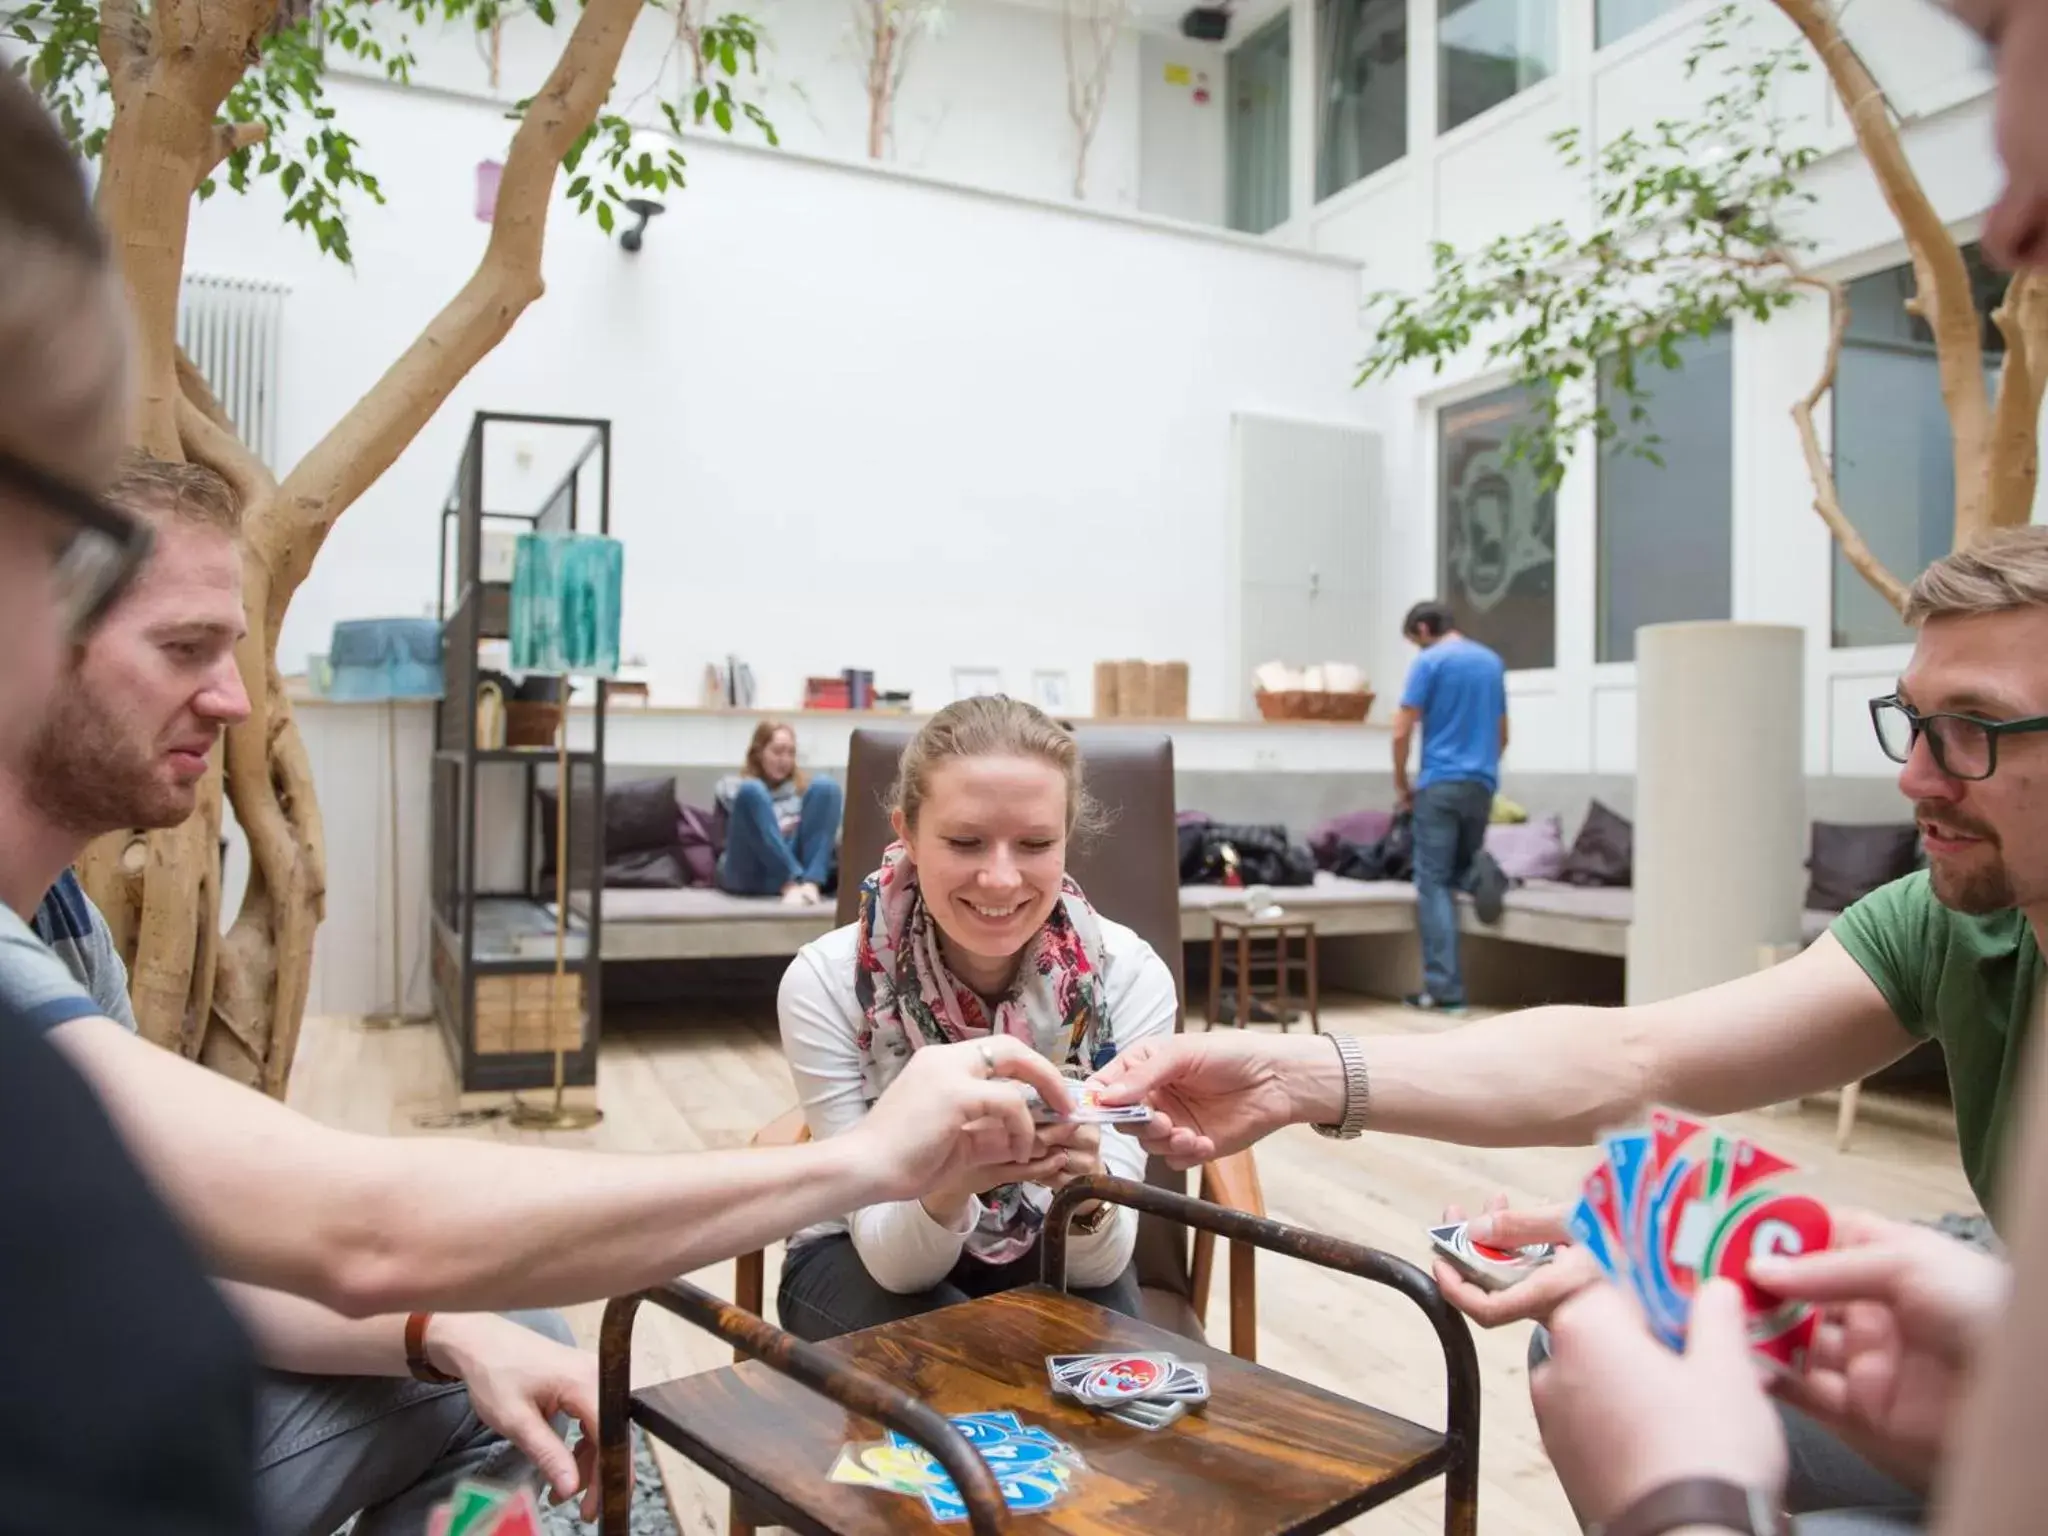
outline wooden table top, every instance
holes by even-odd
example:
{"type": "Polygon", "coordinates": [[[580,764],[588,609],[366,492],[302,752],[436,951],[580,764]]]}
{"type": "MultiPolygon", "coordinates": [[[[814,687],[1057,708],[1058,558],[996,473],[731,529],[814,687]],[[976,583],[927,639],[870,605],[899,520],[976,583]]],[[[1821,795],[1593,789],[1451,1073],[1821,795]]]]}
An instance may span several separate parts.
{"type": "MultiPolygon", "coordinates": [[[[1323,1531],[1433,1475],[1443,1467],[1443,1435],[1050,1288],[1033,1285],[843,1337],[827,1345],[947,1414],[1008,1409],[1078,1447],[1088,1467],[1060,1502],[1043,1515],[1010,1518],[1010,1530],[1098,1536],[1282,1536],[1323,1531]],[[1045,1356],[1111,1350],[1167,1351],[1209,1365],[1212,1395],[1207,1407],[1156,1433],[1122,1425],[1050,1391],[1045,1356]]],[[[754,1360],[634,1392],[636,1419],[717,1475],[778,1497],[787,1507],[772,1513],[804,1531],[833,1536],[880,1536],[937,1530],[921,1501],[898,1494],[831,1483],[826,1476],[842,1444],[882,1439],[883,1429],[754,1360]]]]}

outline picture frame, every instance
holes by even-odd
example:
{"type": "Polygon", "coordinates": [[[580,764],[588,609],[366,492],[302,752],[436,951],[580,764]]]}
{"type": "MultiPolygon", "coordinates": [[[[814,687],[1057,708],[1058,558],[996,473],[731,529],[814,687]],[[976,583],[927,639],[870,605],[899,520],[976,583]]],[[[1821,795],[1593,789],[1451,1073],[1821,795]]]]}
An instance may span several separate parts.
{"type": "Polygon", "coordinates": [[[1037,670],[1032,674],[1031,701],[1048,715],[1061,715],[1070,710],[1072,697],[1068,675],[1064,670],[1037,670]]]}
{"type": "Polygon", "coordinates": [[[952,676],[954,700],[995,695],[1003,691],[1002,673],[999,668],[975,666],[954,667],[952,676]]]}

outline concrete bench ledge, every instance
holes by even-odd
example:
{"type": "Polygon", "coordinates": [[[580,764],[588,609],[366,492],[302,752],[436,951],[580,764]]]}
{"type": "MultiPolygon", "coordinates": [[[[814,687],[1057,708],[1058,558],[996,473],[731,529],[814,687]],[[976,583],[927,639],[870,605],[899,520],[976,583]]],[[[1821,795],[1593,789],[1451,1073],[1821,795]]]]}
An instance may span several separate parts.
{"type": "MultiPolygon", "coordinates": [[[[608,961],[674,960],[788,955],[835,926],[831,905],[795,909],[774,898],[735,897],[712,889],[611,889],[602,892],[602,957],[608,961]]],[[[1633,903],[1630,890],[1537,882],[1511,890],[1499,925],[1481,925],[1467,900],[1460,900],[1460,928],[1475,936],[1591,955],[1624,958],[1633,903]]],[[[1415,928],[1415,892],[1408,882],[1362,882],[1319,873],[1313,886],[1275,889],[1274,898],[1290,912],[1313,916],[1320,936],[1339,937],[1409,933],[1415,928]]],[[[1210,940],[1214,913],[1243,909],[1243,891],[1217,886],[1189,886],[1181,889],[1182,938],[1189,942],[1210,940]]],[[[1836,914],[1810,910],[1804,914],[1803,937],[1809,942],[1823,932],[1836,914]]]]}

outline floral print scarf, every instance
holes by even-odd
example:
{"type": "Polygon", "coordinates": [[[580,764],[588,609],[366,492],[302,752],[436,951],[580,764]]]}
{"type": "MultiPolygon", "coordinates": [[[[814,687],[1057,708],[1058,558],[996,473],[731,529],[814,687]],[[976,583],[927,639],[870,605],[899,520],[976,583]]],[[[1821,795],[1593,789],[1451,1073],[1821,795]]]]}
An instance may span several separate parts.
{"type": "MultiPolygon", "coordinates": [[[[990,1008],[976,992],[953,976],[941,952],[940,930],[921,896],[915,864],[900,841],[885,851],[880,868],[862,883],[859,906],[855,986],[864,1019],[856,1038],[867,1103],[873,1105],[917,1047],[1009,1034],[1062,1067],[1085,1076],[1106,1066],[1117,1052],[1106,996],[1100,920],[1070,877],[1045,923],[1028,943],[1009,991],[990,1008]]],[[[967,1254],[996,1265],[1019,1258],[1035,1246],[1052,1193],[1041,1185],[1009,1184],[983,1196],[983,1216],[965,1241],[967,1254]]]]}

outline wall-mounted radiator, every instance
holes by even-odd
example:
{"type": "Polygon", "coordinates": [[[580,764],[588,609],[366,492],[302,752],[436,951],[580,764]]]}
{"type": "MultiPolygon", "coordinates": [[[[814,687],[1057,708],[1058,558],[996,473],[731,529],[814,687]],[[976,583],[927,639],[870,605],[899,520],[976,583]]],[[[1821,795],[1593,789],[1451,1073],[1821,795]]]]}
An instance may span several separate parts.
{"type": "Polygon", "coordinates": [[[278,392],[283,305],[289,289],[277,283],[189,273],[182,282],[177,328],[179,345],[209,384],[243,441],[275,473],[283,473],[277,455],[278,392]]]}

